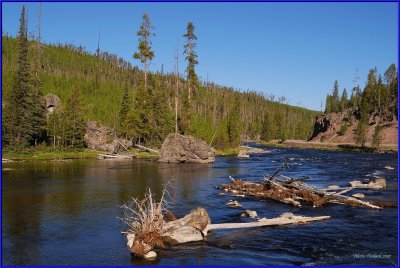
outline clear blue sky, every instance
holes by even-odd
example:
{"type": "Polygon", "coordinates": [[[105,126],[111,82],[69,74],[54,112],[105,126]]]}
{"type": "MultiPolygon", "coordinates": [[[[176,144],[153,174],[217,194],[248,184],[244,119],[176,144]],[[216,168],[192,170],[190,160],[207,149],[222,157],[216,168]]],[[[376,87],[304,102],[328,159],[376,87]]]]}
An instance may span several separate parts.
{"type": "MultiPolygon", "coordinates": [[[[132,57],[137,45],[136,33],[143,13],[148,13],[155,27],[156,36],[153,40],[153,47],[156,55],[151,67],[152,70],[160,70],[162,63],[165,71],[174,71],[174,50],[179,43],[182,54],[184,40],[182,36],[189,21],[193,22],[196,28],[199,62],[197,69],[198,75],[205,80],[208,75],[210,81],[244,90],[250,89],[278,96],[286,96],[291,104],[319,110],[322,101],[324,106],[326,94],[332,91],[334,80],[338,80],[341,89],[347,88],[350,92],[357,67],[360,78],[359,84],[363,86],[369,69],[376,66],[382,74],[391,63],[398,63],[398,18],[397,3],[42,3],[42,38],[47,43],[66,42],[84,46],[93,53],[97,47],[98,31],[101,30],[101,49],[118,55],[136,64],[132,57]]],[[[15,36],[18,29],[21,3],[3,3],[2,27],[4,32],[15,36]]],[[[37,3],[28,3],[29,31],[35,32],[37,3]]],[[[185,64],[181,55],[180,72],[184,71],[185,64]]]]}

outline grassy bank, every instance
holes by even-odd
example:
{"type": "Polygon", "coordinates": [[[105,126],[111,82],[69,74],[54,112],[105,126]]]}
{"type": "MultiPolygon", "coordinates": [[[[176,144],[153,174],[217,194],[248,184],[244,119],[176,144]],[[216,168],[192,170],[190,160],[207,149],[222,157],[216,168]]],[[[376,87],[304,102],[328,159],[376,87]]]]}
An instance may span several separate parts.
{"type": "MultiPolygon", "coordinates": [[[[50,147],[43,147],[39,148],[26,149],[18,151],[6,151],[6,150],[2,152],[2,158],[12,160],[44,160],[67,159],[83,159],[98,158],[98,155],[102,153],[108,153],[106,152],[86,149],[78,150],[65,149],[63,150],[55,150],[50,147]]],[[[159,156],[152,152],[143,152],[136,149],[133,149],[128,152],[136,158],[143,159],[153,158],[157,158],[159,156]]]]}
{"type": "Polygon", "coordinates": [[[296,148],[313,149],[333,151],[340,151],[363,152],[397,152],[397,145],[382,144],[378,151],[369,144],[363,147],[357,146],[356,144],[344,143],[343,144],[339,143],[310,142],[305,141],[301,140],[287,140],[279,143],[275,141],[267,142],[262,141],[257,143],[261,145],[285,148],[296,148]]]}
{"type": "Polygon", "coordinates": [[[100,152],[86,150],[78,151],[77,150],[71,151],[60,151],[54,150],[56,151],[45,150],[47,151],[39,150],[30,150],[32,151],[27,151],[15,152],[17,151],[9,152],[3,152],[2,158],[6,159],[15,160],[43,160],[66,159],[80,159],[93,158],[97,158],[100,152]]]}
{"type": "Polygon", "coordinates": [[[239,154],[240,148],[238,147],[234,148],[218,149],[216,149],[215,154],[218,156],[231,156],[235,155],[235,156],[239,154]]]}

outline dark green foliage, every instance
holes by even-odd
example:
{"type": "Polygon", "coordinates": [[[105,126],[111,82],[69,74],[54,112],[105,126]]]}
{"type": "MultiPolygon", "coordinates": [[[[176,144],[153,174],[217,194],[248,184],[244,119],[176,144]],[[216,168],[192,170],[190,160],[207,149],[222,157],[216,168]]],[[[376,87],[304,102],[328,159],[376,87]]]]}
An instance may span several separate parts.
{"type": "Polygon", "coordinates": [[[339,131],[338,132],[339,135],[342,136],[346,133],[348,126],[346,123],[344,124],[342,124],[339,131]]]}
{"type": "Polygon", "coordinates": [[[379,147],[382,141],[382,136],[381,132],[383,127],[379,124],[377,124],[375,128],[374,133],[372,137],[372,144],[374,148],[379,149],[379,147]]]}
{"type": "Polygon", "coordinates": [[[128,81],[127,79],[124,87],[124,91],[121,104],[121,108],[119,114],[119,129],[120,135],[126,135],[126,131],[125,127],[126,119],[132,105],[132,98],[129,92],[128,81]]]}
{"type": "Polygon", "coordinates": [[[364,147],[366,143],[367,139],[368,123],[368,116],[365,111],[361,111],[361,116],[356,128],[354,131],[354,132],[356,143],[362,147],[364,147]]]}
{"type": "Polygon", "coordinates": [[[21,11],[20,24],[18,35],[18,43],[16,51],[16,69],[15,74],[11,73],[12,80],[2,79],[4,83],[10,82],[10,86],[3,88],[9,90],[3,94],[4,99],[2,108],[3,114],[3,118],[2,141],[5,146],[9,145],[13,147],[23,147],[30,144],[37,144],[38,140],[42,138],[44,134],[45,114],[44,100],[40,88],[40,81],[37,74],[37,70],[32,67],[40,60],[39,56],[36,51],[30,56],[30,46],[27,37],[27,19],[25,6],[23,6],[21,11]]]}
{"type": "Polygon", "coordinates": [[[84,138],[85,132],[85,123],[83,119],[84,110],[83,108],[83,104],[79,90],[75,89],[70,93],[63,106],[59,107],[50,114],[47,124],[47,132],[49,140],[49,144],[55,148],[63,148],[67,147],[82,148],[85,146],[84,138]]]}
{"type": "MultiPolygon", "coordinates": [[[[176,82],[175,73],[167,73],[163,75],[159,73],[149,74],[147,91],[144,86],[143,72],[115,56],[106,52],[100,52],[99,57],[85,52],[83,48],[67,45],[42,45],[42,60],[43,68],[40,74],[41,86],[44,94],[51,93],[58,95],[61,99],[64,105],[68,96],[73,89],[80,89],[82,102],[84,107],[83,116],[85,120],[94,120],[106,126],[118,128],[122,101],[127,87],[131,101],[124,125],[124,136],[151,145],[158,145],[163,141],[162,134],[173,130],[168,120],[173,119],[173,112],[176,82]],[[164,113],[158,112],[167,117],[160,122],[152,119],[154,106],[159,107],[160,111],[168,110],[164,113]],[[165,129],[160,133],[152,135],[152,124],[165,125],[165,129]],[[96,75],[98,79],[98,89],[95,88],[96,75]],[[157,100],[163,103],[153,103],[157,100]]],[[[267,99],[264,95],[253,91],[239,93],[232,88],[210,83],[199,83],[196,94],[192,94],[190,113],[191,120],[189,134],[205,139],[209,143],[218,148],[228,147],[227,121],[237,93],[240,97],[240,107],[239,126],[240,134],[253,139],[259,138],[263,132],[264,115],[268,113],[272,115],[273,126],[280,124],[275,118],[277,113],[285,123],[278,126],[285,131],[277,132],[274,138],[281,139],[280,133],[286,134],[288,139],[307,139],[311,133],[315,116],[319,113],[302,108],[291,106],[267,99]]],[[[16,39],[3,36],[3,96],[11,93],[12,75],[16,69],[16,39]]],[[[180,78],[179,83],[186,86],[180,86],[179,99],[179,125],[182,129],[183,111],[182,102],[187,99],[187,85],[186,80],[180,78]]],[[[49,133],[48,144],[53,146],[53,135],[49,133]]],[[[56,145],[62,146],[63,142],[56,138],[56,145]]],[[[61,132],[60,137],[66,136],[61,132]]],[[[65,124],[60,125],[65,128],[65,124]]]]}
{"type": "Polygon", "coordinates": [[[394,64],[391,64],[384,74],[384,79],[378,74],[376,68],[370,69],[368,74],[367,81],[365,88],[362,91],[358,85],[354,87],[349,102],[347,99],[347,92],[344,90],[340,100],[340,105],[339,109],[336,109],[336,90],[337,82],[335,82],[334,90],[332,95],[328,95],[326,101],[326,113],[343,111],[347,108],[353,108],[351,109],[359,114],[361,110],[368,116],[373,114],[378,116],[383,120],[392,120],[393,118],[397,118],[397,90],[398,85],[397,78],[398,76],[396,68],[394,64]]]}
{"type": "Polygon", "coordinates": [[[83,117],[84,110],[83,109],[83,103],[81,99],[80,92],[78,89],[74,89],[70,94],[66,100],[62,119],[65,126],[65,130],[64,145],[74,147],[80,148],[84,147],[85,123],[83,117]]]}
{"type": "Polygon", "coordinates": [[[353,88],[350,100],[350,107],[351,107],[355,109],[359,109],[359,108],[361,104],[362,92],[359,86],[358,85],[353,88]]]}
{"type": "Polygon", "coordinates": [[[339,92],[339,86],[338,81],[335,81],[334,86],[332,93],[332,95],[327,95],[326,102],[326,107],[325,112],[327,113],[334,112],[338,112],[340,111],[340,107],[339,92]]]}
{"type": "Polygon", "coordinates": [[[343,89],[343,91],[340,101],[340,111],[344,111],[347,107],[348,109],[348,101],[347,90],[345,89],[343,89]]]}
{"type": "Polygon", "coordinates": [[[272,113],[267,112],[264,117],[263,126],[262,130],[261,139],[265,141],[269,141],[275,139],[277,135],[277,132],[276,125],[273,121],[273,115],[270,114],[272,113]]]}
{"type": "Polygon", "coordinates": [[[230,147],[236,147],[241,144],[240,143],[240,95],[236,94],[232,109],[229,114],[227,123],[227,127],[228,141],[230,147]]]}

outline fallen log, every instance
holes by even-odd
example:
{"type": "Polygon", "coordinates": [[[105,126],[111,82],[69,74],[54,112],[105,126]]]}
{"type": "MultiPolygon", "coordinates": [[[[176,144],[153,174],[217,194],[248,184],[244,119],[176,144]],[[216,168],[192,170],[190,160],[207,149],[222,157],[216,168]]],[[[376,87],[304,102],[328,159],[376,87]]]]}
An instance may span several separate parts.
{"type": "Polygon", "coordinates": [[[100,159],[132,159],[133,157],[133,155],[127,155],[111,154],[99,154],[98,157],[100,159]]]}
{"type": "Polygon", "coordinates": [[[144,146],[137,144],[132,145],[134,146],[145,151],[153,152],[157,154],[158,154],[158,151],[144,146]]]}
{"type": "MultiPolygon", "coordinates": [[[[203,230],[203,234],[207,234],[207,232],[211,230],[224,229],[250,228],[256,227],[271,226],[276,226],[294,224],[302,224],[315,221],[319,221],[326,220],[330,219],[330,216],[307,217],[295,215],[288,217],[283,214],[279,217],[271,219],[261,218],[257,222],[239,223],[230,223],[214,224],[210,224],[203,230]]],[[[291,214],[290,212],[286,214],[291,214]]]]}

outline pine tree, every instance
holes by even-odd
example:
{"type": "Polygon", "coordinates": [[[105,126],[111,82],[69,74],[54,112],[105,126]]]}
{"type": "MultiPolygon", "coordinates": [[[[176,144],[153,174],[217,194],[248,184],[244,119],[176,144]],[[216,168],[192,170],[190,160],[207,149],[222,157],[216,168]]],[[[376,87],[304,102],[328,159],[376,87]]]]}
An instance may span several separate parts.
{"type": "Polygon", "coordinates": [[[138,50],[139,51],[134,53],[133,58],[138,59],[140,60],[143,65],[144,69],[144,85],[147,90],[147,78],[149,63],[154,57],[155,56],[153,51],[151,50],[151,46],[152,42],[149,37],[155,36],[155,34],[151,32],[154,27],[152,25],[149,17],[147,13],[143,15],[143,20],[140,26],[140,28],[137,34],[139,37],[139,41],[138,50]]]}
{"type": "MultiPolygon", "coordinates": [[[[40,15],[38,17],[38,36],[35,42],[32,43],[32,66],[33,78],[32,105],[33,103],[31,122],[32,122],[33,132],[32,139],[33,137],[36,146],[37,142],[45,138],[46,120],[46,111],[45,100],[42,91],[42,85],[40,80],[41,64],[41,54],[40,31],[40,15]]],[[[38,13],[40,14],[40,9],[38,13]]]]}
{"type": "Polygon", "coordinates": [[[328,94],[327,94],[325,106],[325,113],[331,113],[332,111],[332,96],[328,94]]]}
{"type": "Polygon", "coordinates": [[[397,119],[398,109],[398,75],[395,64],[391,64],[387,70],[385,71],[384,76],[388,89],[389,93],[386,101],[390,114],[393,114],[397,119]]]}
{"type": "Polygon", "coordinates": [[[382,126],[379,124],[377,124],[374,130],[374,133],[372,137],[372,144],[374,148],[379,149],[379,147],[382,141],[382,135],[381,130],[382,132],[382,126]]]}
{"type": "Polygon", "coordinates": [[[354,108],[355,109],[359,109],[361,104],[361,100],[362,94],[360,87],[358,85],[353,88],[350,100],[350,107],[354,108]]]}
{"type": "Polygon", "coordinates": [[[198,63],[197,54],[194,50],[196,46],[195,40],[197,40],[197,37],[194,32],[195,28],[192,22],[189,22],[187,26],[187,32],[183,35],[187,40],[186,44],[184,45],[184,49],[185,59],[187,62],[187,66],[186,70],[187,76],[187,84],[188,82],[187,92],[184,91],[183,95],[184,99],[182,103],[182,129],[184,134],[186,134],[190,127],[190,116],[192,107],[191,104],[191,98],[192,92],[195,92],[198,86],[198,79],[197,75],[195,71],[195,67],[198,63]]]}
{"type": "Polygon", "coordinates": [[[240,98],[238,94],[236,94],[233,106],[228,118],[227,127],[227,131],[229,144],[231,147],[235,147],[239,145],[240,145],[240,98]]]}
{"type": "Polygon", "coordinates": [[[70,94],[67,99],[65,105],[63,113],[63,120],[66,127],[65,140],[65,144],[73,147],[82,148],[85,144],[84,140],[85,130],[85,123],[83,117],[83,103],[82,103],[80,91],[75,88],[70,94]]]}
{"type": "Polygon", "coordinates": [[[356,143],[362,147],[364,147],[366,143],[367,139],[368,123],[368,117],[365,111],[361,111],[361,116],[356,128],[354,131],[356,143]]]}
{"type": "MultiPolygon", "coordinates": [[[[137,83],[137,88],[136,93],[134,99],[134,104],[131,108],[127,115],[125,122],[125,128],[127,137],[133,140],[138,143],[145,142],[149,139],[151,134],[149,126],[149,122],[152,122],[152,101],[150,92],[153,91],[151,85],[146,88],[143,79],[139,79],[137,83]]],[[[149,79],[151,81],[151,75],[149,79]]]]}
{"type": "Polygon", "coordinates": [[[128,78],[125,83],[124,90],[124,94],[122,98],[121,107],[119,113],[119,122],[120,134],[124,135],[125,133],[126,135],[125,127],[126,119],[131,107],[132,103],[131,97],[129,93],[128,82],[128,78]]]}
{"type": "Polygon", "coordinates": [[[152,75],[150,81],[152,89],[151,102],[151,114],[152,112],[151,122],[149,122],[149,126],[151,135],[151,141],[153,145],[160,145],[161,141],[163,141],[166,136],[173,131],[173,117],[172,113],[169,109],[167,100],[168,96],[166,84],[163,80],[164,78],[152,75]]]}
{"type": "Polygon", "coordinates": [[[17,61],[17,66],[12,89],[9,95],[4,108],[5,114],[3,124],[4,132],[3,142],[14,147],[20,147],[28,145],[32,140],[32,136],[34,133],[34,127],[31,120],[33,112],[32,87],[32,78],[31,67],[29,59],[29,46],[27,36],[27,22],[25,5],[22,8],[20,19],[20,26],[18,34],[17,61]]]}
{"type": "Polygon", "coordinates": [[[337,79],[334,84],[334,87],[332,95],[332,112],[338,112],[340,108],[339,95],[339,85],[337,79]]]}
{"type": "Polygon", "coordinates": [[[49,118],[47,124],[47,134],[49,138],[50,142],[54,149],[59,146],[60,141],[63,140],[64,135],[63,130],[64,130],[63,119],[63,115],[61,109],[57,108],[59,109],[54,110],[49,116],[49,118]]]}
{"type": "Polygon", "coordinates": [[[344,111],[348,106],[347,91],[344,87],[340,101],[340,111],[344,111]]]}
{"type": "Polygon", "coordinates": [[[276,126],[273,121],[273,116],[268,112],[264,115],[263,126],[261,135],[261,139],[264,141],[269,141],[276,138],[276,126]]]}

